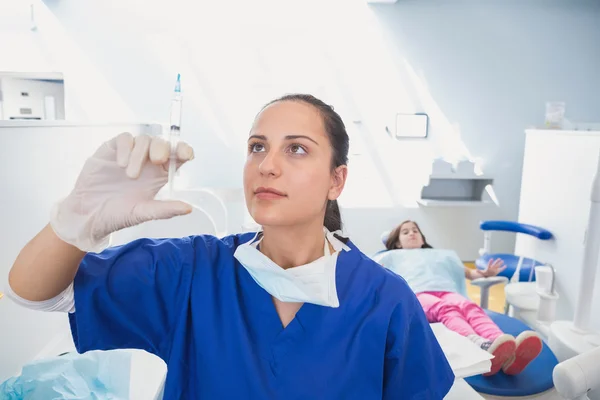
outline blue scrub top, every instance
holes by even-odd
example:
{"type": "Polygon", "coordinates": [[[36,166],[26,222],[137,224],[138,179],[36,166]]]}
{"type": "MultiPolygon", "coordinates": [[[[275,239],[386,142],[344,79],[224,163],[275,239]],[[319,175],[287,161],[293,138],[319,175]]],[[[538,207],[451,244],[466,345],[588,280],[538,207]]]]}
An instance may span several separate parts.
{"type": "Polygon", "coordinates": [[[238,245],[251,240],[253,232],[219,239],[211,236],[196,236],[180,239],[142,239],[95,254],[85,255],[74,281],[76,313],[70,315],[72,335],[78,351],[136,348],[145,350],[162,358],[168,367],[164,399],[358,399],[442,399],[453,384],[454,375],[438,343],[414,294],[402,278],[380,266],[362,253],[349,241],[350,251],[342,251],[338,257],[336,279],[340,308],[332,308],[309,304],[303,305],[292,322],[284,330],[270,295],[258,285],[233,255],[238,245]]]}

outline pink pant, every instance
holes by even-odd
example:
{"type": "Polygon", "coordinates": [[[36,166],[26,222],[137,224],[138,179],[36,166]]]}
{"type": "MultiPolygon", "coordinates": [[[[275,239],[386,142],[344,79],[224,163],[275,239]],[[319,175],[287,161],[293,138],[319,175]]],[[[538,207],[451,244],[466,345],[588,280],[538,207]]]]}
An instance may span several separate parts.
{"type": "Polygon", "coordinates": [[[475,334],[492,341],[504,333],[499,328],[479,306],[462,296],[456,293],[446,292],[422,292],[417,294],[417,298],[421,304],[430,323],[441,322],[448,328],[464,336],[475,334]]]}

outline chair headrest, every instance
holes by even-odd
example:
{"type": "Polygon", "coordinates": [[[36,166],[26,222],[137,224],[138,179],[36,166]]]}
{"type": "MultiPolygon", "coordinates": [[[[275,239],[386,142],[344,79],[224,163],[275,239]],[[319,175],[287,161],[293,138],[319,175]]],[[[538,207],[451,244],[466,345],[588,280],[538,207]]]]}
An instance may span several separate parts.
{"type": "Polygon", "coordinates": [[[385,245],[388,239],[391,232],[392,231],[388,230],[382,233],[381,237],[380,237],[383,244],[384,245],[385,245]]]}

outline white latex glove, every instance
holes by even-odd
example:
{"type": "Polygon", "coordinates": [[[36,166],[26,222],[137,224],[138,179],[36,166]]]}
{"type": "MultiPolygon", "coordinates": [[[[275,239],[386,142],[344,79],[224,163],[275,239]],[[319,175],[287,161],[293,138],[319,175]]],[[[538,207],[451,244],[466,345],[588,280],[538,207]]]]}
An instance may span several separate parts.
{"type": "MultiPolygon", "coordinates": [[[[62,201],[56,204],[52,212],[50,224],[59,238],[83,251],[90,252],[99,252],[109,246],[110,233],[155,219],[165,219],[190,213],[193,209],[190,205],[180,201],[160,201],[154,199],[159,190],[168,182],[168,170],[170,151],[170,143],[160,138],[143,135],[135,137],[128,133],[123,133],[102,145],[86,162],[77,180],[73,191],[62,201]]],[[[177,147],[178,167],[193,158],[193,149],[181,141],[177,147]]]]}

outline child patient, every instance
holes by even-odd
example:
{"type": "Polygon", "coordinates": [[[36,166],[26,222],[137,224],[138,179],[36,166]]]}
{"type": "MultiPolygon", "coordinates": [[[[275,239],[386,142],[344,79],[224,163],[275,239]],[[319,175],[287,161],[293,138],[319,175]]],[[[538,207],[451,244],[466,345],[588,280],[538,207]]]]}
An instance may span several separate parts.
{"type": "MultiPolygon", "coordinates": [[[[461,295],[455,282],[465,277],[470,280],[485,277],[495,276],[506,268],[501,260],[491,260],[484,271],[470,269],[458,262],[450,263],[443,257],[433,257],[431,262],[425,264],[417,262],[404,262],[402,266],[394,265],[398,258],[388,251],[377,259],[383,266],[400,274],[414,291],[423,308],[430,323],[441,322],[448,328],[470,339],[483,349],[493,354],[491,371],[484,376],[494,375],[502,369],[507,375],[516,375],[523,371],[528,364],[539,355],[542,349],[542,342],[537,333],[530,331],[523,332],[516,338],[503,332],[478,305],[461,295]]],[[[405,221],[392,231],[386,243],[386,249],[403,251],[414,250],[424,252],[435,251],[426,241],[418,225],[413,221],[405,221]]]]}

